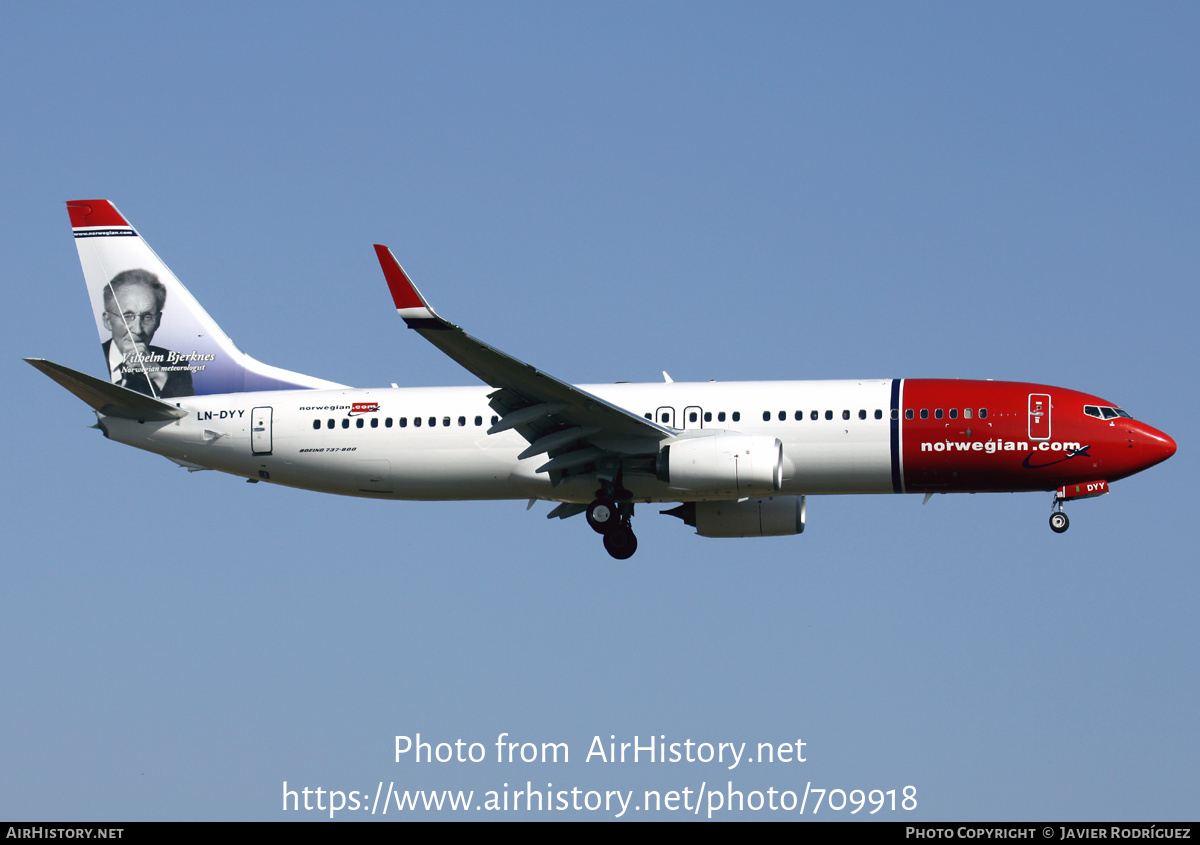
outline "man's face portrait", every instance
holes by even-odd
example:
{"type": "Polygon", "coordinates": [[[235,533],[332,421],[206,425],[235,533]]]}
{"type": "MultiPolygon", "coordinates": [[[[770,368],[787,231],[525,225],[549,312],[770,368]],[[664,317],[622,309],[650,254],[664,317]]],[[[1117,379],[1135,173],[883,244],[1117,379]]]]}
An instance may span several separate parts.
{"type": "Polygon", "coordinates": [[[147,284],[129,283],[115,290],[111,302],[107,301],[102,320],[105,327],[112,332],[113,340],[124,357],[130,357],[135,351],[139,355],[145,355],[161,319],[161,306],[158,296],[147,284]]]}

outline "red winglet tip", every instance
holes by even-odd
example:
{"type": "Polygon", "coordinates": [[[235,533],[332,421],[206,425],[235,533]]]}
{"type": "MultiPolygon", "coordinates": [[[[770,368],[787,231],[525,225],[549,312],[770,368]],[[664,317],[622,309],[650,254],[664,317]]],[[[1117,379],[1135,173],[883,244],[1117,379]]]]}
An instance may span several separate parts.
{"type": "Polygon", "coordinates": [[[388,247],[376,243],[374,247],[394,302],[397,309],[427,307],[413,284],[388,247]]]}
{"type": "Polygon", "coordinates": [[[109,201],[98,199],[94,200],[76,200],[67,202],[72,228],[110,226],[128,227],[130,225],[109,201]]]}

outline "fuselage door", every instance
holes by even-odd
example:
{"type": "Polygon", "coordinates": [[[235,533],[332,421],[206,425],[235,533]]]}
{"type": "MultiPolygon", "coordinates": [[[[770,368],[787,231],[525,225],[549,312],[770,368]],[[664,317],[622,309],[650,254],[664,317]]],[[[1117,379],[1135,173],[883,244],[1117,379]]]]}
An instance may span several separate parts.
{"type": "Polygon", "coordinates": [[[1029,418],[1028,424],[1029,438],[1033,440],[1048,440],[1051,435],[1051,398],[1049,394],[1029,394],[1028,412],[1029,418]]]}
{"type": "Polygon", "coordinates": [[[683,429],[698,429],[703,428],[703,412],[701,408],[697,406],[689,406],[684,409],[682,425],[683,429]]]}
{"type": "Polygon", "coordinates": [[[252,409],[251,416],[251,442],[253,455],[270,455],[272,451],[272,407],[257,407],[252,409]]]}
{"type": "Polygon", "coordinates": [[[657,409],[655,413],[655,422],[671,428],[676,428],[676,415],[675,408],[670,406],[662,406],[657,409]]]}

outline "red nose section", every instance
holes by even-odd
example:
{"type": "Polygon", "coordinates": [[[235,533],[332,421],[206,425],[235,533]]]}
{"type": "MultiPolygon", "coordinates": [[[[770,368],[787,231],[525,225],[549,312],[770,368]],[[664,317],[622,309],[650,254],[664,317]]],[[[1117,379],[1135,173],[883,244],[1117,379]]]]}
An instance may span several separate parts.
{"type": "Polygon", "coordinates": [[[1166,460],[1175,454],[1177,447],[1176,442],[1168,435],[1149,426],[1142,426],[1142,455],[1145,468],[1166,460]]]}

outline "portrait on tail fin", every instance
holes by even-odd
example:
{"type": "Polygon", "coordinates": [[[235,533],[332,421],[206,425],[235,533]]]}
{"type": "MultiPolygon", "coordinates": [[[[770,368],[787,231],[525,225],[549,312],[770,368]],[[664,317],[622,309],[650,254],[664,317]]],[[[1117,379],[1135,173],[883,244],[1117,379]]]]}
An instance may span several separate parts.
{"type": "Polygon", "coordinates": [[[340,387],[337,383],[263,364],[240,350],[116,208],[106,200],[77,200],[67,202],[73,233],[111,383],[159,399],[284,389],[320,389],[340,387]]]}
{"type": "Polygon", "coordinates": [[[159,399],[194,395],[190,365],[184,355],[150,344],[161,321],[167,298],[167,289],[153,272],[139,268],[119,272],[104,288],[102,323],[113,334],[102,346],[113,383],[159,399]]]}

